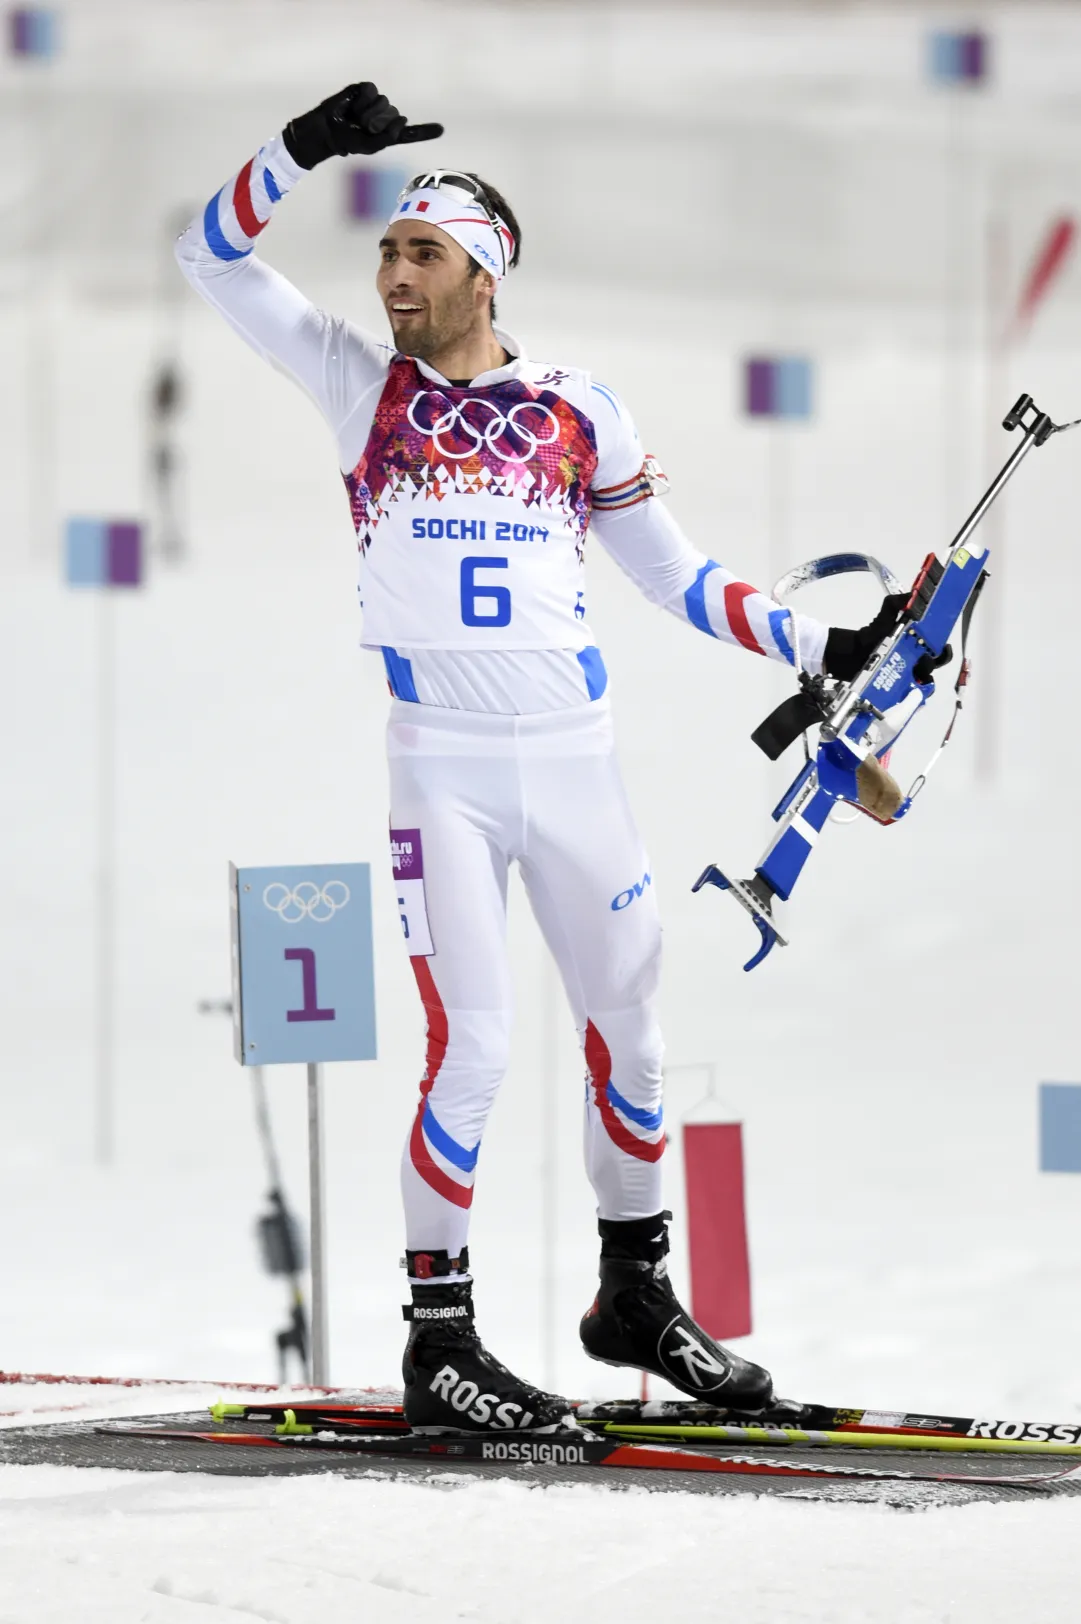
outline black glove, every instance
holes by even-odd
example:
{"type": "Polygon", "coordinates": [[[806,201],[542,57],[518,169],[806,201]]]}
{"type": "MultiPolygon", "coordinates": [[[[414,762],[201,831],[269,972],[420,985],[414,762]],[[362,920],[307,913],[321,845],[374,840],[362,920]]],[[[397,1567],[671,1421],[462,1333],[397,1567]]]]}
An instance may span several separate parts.
{"type": "Polygon", "coordinates": [[[443,134],[443,125],[436,123],[409,125],[404,115],[369,81],[348,86],[288,124],[283,132],[283,141],[290,155],[299,166],[309,170],[332,156],[371,155],[393,145],[436,139],[443,134]]]}
{"type": "Polygon", "coordinates": [[[883,640],[896,626],[912,595],[910,591],[887,596],[874,620],[859,630],[833,627],[828,630],[823,661],[825,675],[849,682],[862,670],[869,657],[883,640]]]}

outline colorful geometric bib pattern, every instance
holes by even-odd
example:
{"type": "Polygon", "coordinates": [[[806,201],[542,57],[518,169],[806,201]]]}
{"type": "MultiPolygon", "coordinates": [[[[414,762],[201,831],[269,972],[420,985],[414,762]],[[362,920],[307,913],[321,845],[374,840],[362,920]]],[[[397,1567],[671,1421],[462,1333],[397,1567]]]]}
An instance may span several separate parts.
{"type": "Polygon", "coordinates": [[[397,502],[440,501],[452,494],[513,498],[528,508],[545,509],[572,532],[581,546],[591,515],[590,487],[597,467],[597,447],[593,423],[556,392],[513,379],[486,387],[434,385],[422,375],[412,359],[398,356],[391,364],[365,449],[354,470],[344,476],[361,552],[369,545],[380,522],[397,502]]]}

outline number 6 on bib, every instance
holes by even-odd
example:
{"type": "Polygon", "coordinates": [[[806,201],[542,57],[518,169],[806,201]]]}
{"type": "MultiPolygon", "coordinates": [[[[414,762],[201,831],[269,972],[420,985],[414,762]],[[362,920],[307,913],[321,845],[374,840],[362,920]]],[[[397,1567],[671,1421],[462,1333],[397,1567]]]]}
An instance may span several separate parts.
{"type": "Polygon", "coordinates": [[[477,581],[476,572],[481,569],[508,569],[508,558],[481,556],[468,556],[461,559],[460,576],[460,596],[462,621],[465,626],[502,628],[508,626],[511,620],[511,594],[508,586],[492,585],[477,581]],[[482,614],[479,607],[481,603],[494,603],[494,612],[486,609],[482,614]]]}

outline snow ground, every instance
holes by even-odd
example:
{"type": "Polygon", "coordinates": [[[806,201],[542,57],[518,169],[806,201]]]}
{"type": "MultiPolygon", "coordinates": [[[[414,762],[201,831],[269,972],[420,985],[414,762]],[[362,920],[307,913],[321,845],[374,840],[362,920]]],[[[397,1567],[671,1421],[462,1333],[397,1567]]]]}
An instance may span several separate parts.
{"type": "MultiPolygon", "coordinates": [[[[229,1477],[3,1464],[0,1468],[0,1624],[153,1624],[258,1619],[273,1624],[334,1624],[466,1619],[483,1624],[679,1620],[745,1624],[1062,1624],[1074,1617],[1078,1499],[916,1506],[905,1512],[881,1504],[817,1501],[818,1490],[802,1484],[760,1495],[663,1492],[599,1482],[541,1487],[443,1477],[422,1485],[377,1477],[229,1477]]],[[[30,1382],[0,1384],[0,1428],[193,1411],[217,1397],[260,1399],[253,1390],[174,1382],[130,1387],[30,1382]]]]}
{"type": "MultiPolygon", "coordinates": [[[[4,1375],[0,1388],[0,1430],[32,1426],[164,1415],[198,1411],[218,1401],[253,1403],[268,1399],[268,1389],[168,1380],[159,1383],[119,1380],[114,1385],[101,1381],[42,1381],[31,1378],[14,1382],[4,1375]]],[[[319,1391],[299,1387],[276,1390],[286,1403],[291,1398],[317,1397],[319,1391]]],[[[371,1402],[400,1401],[401,1392],[371,1391],[371,1402]]]]}
{"type": "Polygon", "coordinates": [[[876,1506],[811,1504],[797,1490],[782,1498],[725,1498],[486,1482],[437,1488],[355,1479],[221,1479],[40,1467],[0,1468],[0,1621],[4,1624],[169,1624],[264,1620],[271,1624],[414,1624],[464,1618],[483,1624],[652,1624],[669,1618],[732,1624],[1064,1624],[1076,1616],[1077,1502],[980,1504],[905,1515],[876,1506]]]}

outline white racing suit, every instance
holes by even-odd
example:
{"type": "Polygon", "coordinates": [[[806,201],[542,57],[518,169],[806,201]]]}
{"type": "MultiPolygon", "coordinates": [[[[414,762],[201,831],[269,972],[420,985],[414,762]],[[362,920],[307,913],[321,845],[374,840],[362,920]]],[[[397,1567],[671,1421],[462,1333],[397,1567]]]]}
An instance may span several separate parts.
{"type": "MultiPolygon", "coordinates": [[[[466,1241],[476,1165],[486,1118],[507,1063],[511,996],[505,933],[508,871],[516,861],[574,1013],[587,1064],[586,1162],[602,1219],[651,1217],[662,1209],[662,1042],[655,1011],[660,955],[658,912],[648,857],[628,805],[614,752],[605,668],[586,621],[584,560],[587,535],[593,535],[648,597],[710,636],[792,663],[791,615],[694,549],[653,495],[654,480],[629,417],[616,396],[578,369],[529,361],[509,334],[498,333],[509,360],[462,387],[317,308],[251,252],[274,207],[303,174],[275,137],[222,189],[181,238],[176,253],[187,279],[251,346],[294,377],[312,396],[335,433],[359,544],[364,646],[382,653],[393,698],[388,728],[392,851],[403,929],[427,1018],[427,1058],[419,1105],[402,1159],[408,1250],[459,1255],[466,1241]]],[[[820,669],[826,628],[797,616],[802,663],[812,673],[820,669]]]]}

